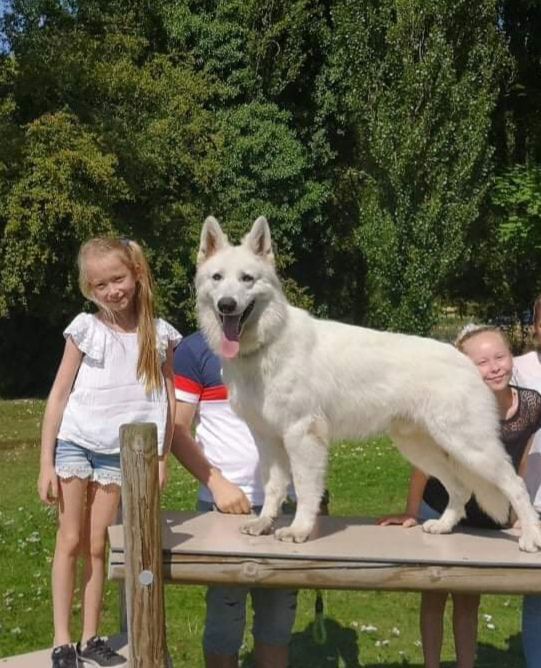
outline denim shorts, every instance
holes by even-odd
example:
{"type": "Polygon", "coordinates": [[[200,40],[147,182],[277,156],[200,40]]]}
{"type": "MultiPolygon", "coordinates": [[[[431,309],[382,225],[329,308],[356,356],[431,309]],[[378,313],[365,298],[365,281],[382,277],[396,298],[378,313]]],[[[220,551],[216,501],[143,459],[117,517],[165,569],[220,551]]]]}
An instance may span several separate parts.
{"type": "Polygon", "coordinates": [[[120,453],[110,454],[95,452],[72,442],[57,439],[55,451],[55,469],[58,476],[63,479],[74,478],[89,479],[102,485],[116,484],[120,486],[121,482],[120,453]]]}
{"type": "Polygon", "coordinates": [[[423,522],[428,520],[439,519],[441,516],[443,514],[434,509],[423,500],[420,505],[418,521],[423,522]]]}
{"type": "MultiPolygon", "coordinates": [[[[252,600],[253,616],[253,631],[254,641],[276,646],[285,646],[289,643],[296,613],[297,601],[297,594],[296,590],[257,588],[250,588],[243,586],[212,586],[207,589],[206,600],[206,617],[203,638],[203,646],[206,654],[233,656],[239,652],[243,641],[246,621],[246,600],[249,593],[252,600]]],[[[199,500],[197,508],[201,511],[209,511],[213,509],[213,504],[199,500]]],[[[256,513],[260,508],[253,509],[256,513]]]]}

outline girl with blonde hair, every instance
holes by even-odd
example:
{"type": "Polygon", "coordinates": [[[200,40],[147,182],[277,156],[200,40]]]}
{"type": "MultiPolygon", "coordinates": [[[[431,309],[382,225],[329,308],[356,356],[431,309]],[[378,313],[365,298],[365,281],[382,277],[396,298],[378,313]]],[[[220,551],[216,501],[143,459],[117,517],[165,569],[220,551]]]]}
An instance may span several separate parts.
{"type": "Polygon", "coordinates": [[[54,630],[53,668],[76,668],[79,660],[95,666],[118,666],[126,662],[98,634],[103,592],[107,528],[115,519],[119,505],[121,480],[119,442],[119,425],[131,422],[153,422],[157,424],[160,486],[165,482],[165,460],[169,450],[174,420],[174,394],[172,370],[173,350],[182,337],[170,324],[154,316],[152,275],[141,247],[134,241],[110,237],[98,237],[83,243],[78,258],[80,288],[83,295],[97,306],[97,313],[80,313],[64,331],[65,348],[48,400],[42,424],[40,472],[37,491],[43,502],[58,505],[58,529],[52,569],[52,587],[54,630]],[[76,565],[80,556],[83,562],[82,603],[83,622],[81,642],[72,645],[69,626],[75,582],[76,565]]]}

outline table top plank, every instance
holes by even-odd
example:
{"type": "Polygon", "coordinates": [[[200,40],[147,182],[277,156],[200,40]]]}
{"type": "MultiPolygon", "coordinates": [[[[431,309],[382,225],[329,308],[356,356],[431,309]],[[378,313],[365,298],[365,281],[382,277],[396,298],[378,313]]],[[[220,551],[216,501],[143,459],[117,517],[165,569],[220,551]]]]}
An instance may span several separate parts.
{"type": "MultiPolygon", "coordinates": [[[[211,513],[177,512],[167,511],[162,514],[162,544],[165,558],[172,562],[176,555],[222,556],[260,559],[397,564],[423,564],[432,565],[513,568],[541,568],[541,552],[525,553],[518,549],[518,532],[514,530],[499,531],[459,529],[448,535],[434,535],[423,532],[420,526],[410,528],[377,526],[372,518],[319,516],[312,538],[304,543],[284,543],[271,536],[249,536],[241,533],[240,528],[247,516],[228,515],[215,512],[211,513]]],[[[123,525],[114,525],[109,530],[111,553],[123,552],[123,525]]],[[[291,518],[279,518],[277,526],[285,525],[291,518]]]]}

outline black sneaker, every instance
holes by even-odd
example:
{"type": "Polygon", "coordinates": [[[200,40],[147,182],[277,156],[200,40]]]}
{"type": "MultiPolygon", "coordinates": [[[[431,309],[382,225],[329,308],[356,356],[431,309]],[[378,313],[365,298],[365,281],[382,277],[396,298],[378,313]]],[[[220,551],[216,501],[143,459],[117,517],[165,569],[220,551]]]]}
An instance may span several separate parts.
{"type": "Polygon", "coordinates": [[[79,666],[76,649],[72,644],[65,644],[54,648],[51,655],[52,663],[52,668],[78,668],[79,666]]]}
{"type": "Polygon", "coordinates": [[[93,666],[106,667],[120,666],[127,663],[127,659],[116,652],[107,644],[106,639],[98,636],[94,636],[88,640],[84,649],[81,649],[79,642],[77,646],[77,653],[80,661],[93,666]]]}

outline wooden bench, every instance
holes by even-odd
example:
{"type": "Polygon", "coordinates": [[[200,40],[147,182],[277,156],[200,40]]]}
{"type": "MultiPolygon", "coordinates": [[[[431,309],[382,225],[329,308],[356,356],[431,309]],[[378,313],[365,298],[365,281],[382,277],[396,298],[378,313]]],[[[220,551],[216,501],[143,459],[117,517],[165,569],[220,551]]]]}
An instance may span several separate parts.
{"type": "MultiPolygon", "coordinates": [[[[500,531],[459,530],[447,535],[432,535],[424,533],[421,528],[379,527],[371,519],[351,517],[319,517],[314,535],[308,542],[299,544],[283,543],[270,536],[253,537],[241,533],[239,528],[247,517],[216,513],[162,512],[163,581],[176,584],[217,584],[330,589],[371,589],[405,591],[432,590],[493,593],[541,593],[541,553],[530,554],[519,551],[516,531],[500,531]]],[[[118,581],[124,578],[124,542],[122,525],[110,527],[109,577],[118,581]]],[[[291,518],[281,518],[278,524],[290,522],[291,518]]]]}

